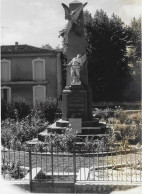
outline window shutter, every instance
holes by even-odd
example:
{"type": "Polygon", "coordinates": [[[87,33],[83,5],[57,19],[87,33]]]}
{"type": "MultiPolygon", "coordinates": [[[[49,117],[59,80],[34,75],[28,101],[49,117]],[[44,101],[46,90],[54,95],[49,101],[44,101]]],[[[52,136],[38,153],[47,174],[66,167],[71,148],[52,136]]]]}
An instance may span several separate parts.
{"type": "Polygon", "coordinates": [[[6,61],[2,61],[1,64],[1,78],[2,82],[5,82],[10,81],[10,62],[6,61]]]}
{"type": "Polygon", "coordinates": [[[44,69],[44,65],[43,61],[34,61],[34,80],[41,81],[45,80],[45,78],[44,73],[45,75],[44,69]]]}

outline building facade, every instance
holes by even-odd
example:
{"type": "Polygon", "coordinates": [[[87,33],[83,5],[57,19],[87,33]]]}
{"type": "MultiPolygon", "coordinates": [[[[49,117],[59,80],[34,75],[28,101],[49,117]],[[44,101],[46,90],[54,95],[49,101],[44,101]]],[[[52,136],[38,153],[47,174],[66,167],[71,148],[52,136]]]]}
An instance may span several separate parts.
{"type": "Polygon", "coordinates": [[[19,45],[16,41],[15,45],[7,45],[1,47],[1,99],[9,102],[12,101],[16,101],[20,98],[24,99],[33,104],[36,100],[41,101],[45,101],[45,99],[49,97],[53,97],[58,99],[61,97],[62,89],[62,82],[61,67],[60,52],[53,50],[49,50],[35,47],[27,45],[19,45]]]}

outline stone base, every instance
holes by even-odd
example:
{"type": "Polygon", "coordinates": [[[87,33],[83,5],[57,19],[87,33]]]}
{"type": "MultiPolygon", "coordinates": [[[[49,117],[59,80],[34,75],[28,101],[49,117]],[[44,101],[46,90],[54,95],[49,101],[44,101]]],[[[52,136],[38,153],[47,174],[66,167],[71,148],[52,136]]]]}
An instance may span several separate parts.
{"type": "Polygon", "coordinates": [[[44,141],[49,138],[50,140],[50,136],[52,133],[54,137],[54,134],[64,134],[66,129],[71,125],[72,128],[77,131],[78,137],[82,139],[85,139],[87,137],[90,139],[92,136],[95,139],[99,138],[103,136],[104,136],[108,135],[106,134],[108,129],[106,126],[106,124],[102,123],[99,122],[99,119],[95,119],[92,121],[83,121],[79,118],[73,119],[75,118],[70,118],[69,121],[63,120],[61,119],[57,121],[51,125],[44,131],[38,134],[38,140],[40,141],[44,141]],[[75,122],[76,119],[76,124],[75,122]]]}
{"type": "Polygon", "coordinates": [[[71,85],[81,85],[81,81],[77,82],[71,82],[71,85]]]}

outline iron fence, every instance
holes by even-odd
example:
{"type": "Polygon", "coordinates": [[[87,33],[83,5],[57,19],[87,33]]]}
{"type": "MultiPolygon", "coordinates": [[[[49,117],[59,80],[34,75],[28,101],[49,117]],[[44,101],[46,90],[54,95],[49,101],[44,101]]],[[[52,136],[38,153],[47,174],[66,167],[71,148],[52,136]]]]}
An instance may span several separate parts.
{"type": "Polygon", "coordinates": [[[16,180],[43,181],[55,182],[56,181],[67,181],[71,182],[82,181],[109,181],[138,182],[142,182],[142,148],[134,146],[125,147],[112,147],[108,150],[101,148],[97,149],[92,147],[87,148],[85,147],[78,149],[78,145],[72,147],[74,148],[72,149],[61,150],[58,146],[53,146],[51,143],[50,150],[48,146],[47,146],[41,151],[33,149],[24,149],[20,150],[3,148],[1,152],[1,160],[2,176],[7,180],[16,180]]]}
{"type": "Polygon", "coordinates": [[[2,175],[5,180],[12,180],[25,179],[25,176],[30,172],[29,163],[29,151],[25,150],[22,150],[2,148],[1,153],[1,171],[2,175]]]}

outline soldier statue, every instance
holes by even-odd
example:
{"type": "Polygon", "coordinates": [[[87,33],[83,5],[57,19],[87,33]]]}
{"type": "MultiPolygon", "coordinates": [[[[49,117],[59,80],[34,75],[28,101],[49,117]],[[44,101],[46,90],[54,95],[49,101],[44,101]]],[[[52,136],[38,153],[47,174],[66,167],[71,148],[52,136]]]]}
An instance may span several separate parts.
{"type": "Polygon", "coordinates": [[[81,83],[80,80],[80,72],[83,66],[84,61],[85,63],[86,58],[86,54],[81,57],[81,54],[78,54],[77,56],[73,58],[69,64],[66,66],[71,66],[71,72],[70,70],[72,80],[71,84],[77,84],[81,83]]]}

